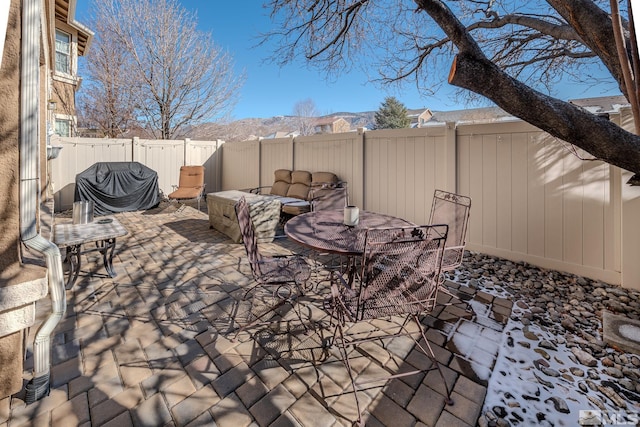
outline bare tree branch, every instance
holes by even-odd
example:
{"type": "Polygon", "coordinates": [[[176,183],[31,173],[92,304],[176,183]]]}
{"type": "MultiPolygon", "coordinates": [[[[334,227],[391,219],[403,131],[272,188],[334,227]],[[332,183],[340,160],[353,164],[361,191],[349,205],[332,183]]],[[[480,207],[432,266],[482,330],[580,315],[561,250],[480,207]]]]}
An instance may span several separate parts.
{"type": "MultiPolygon", "coordinates": [[[[358,62],[368,71],[374,63],[381,83],[395,83],[413,80],[420,89],[426,91],[445,79],[440,74],[445,65],[454,62],[447,82],[489,99],[508,112],[525,120],[561,139],[583,149],[595,157],[634,172],[640,172],[640,137],[625,131],[615,124],[540,92],[538,88],[550,89],[563,75],[579,76],[583,65],[600,63],[610,72],[612,79],[626,95],[620,59],[612,47],[613,29],[610,12],[603,9],[607,2],[600,0],[531,0],[526,6],[505,0],[380,0],[376,1],[334,0],[272,0],[268,5],[278,29],[266,37],[278,43],[277,61],[285,65],[301,55],[329,74],[349,68],[358,62]]],[[[628,21],[621,19],[624,40],[629,40],[628,21]]]]}
{"type": "Polygon", "coordinates": [[[311,135],[314,133],[315,123],[319,114],[318,113],[316,106],[313,100],[309,98],[298,102],[294,106],[293,115],[296,119],[297,124],[300,135],[311,135]]]}
{"type": "MultiPolygon", "coordinates": [[[[155,138],[170,139],[180,137],[187,131],[189,126],[223,116],[233,107],[244,78],[235,74],[231,56],[217,47],[209,34],[198,31],[196,27],[197,17],[189,13],[174,0],[105,0],[96,3],[96,22],[100,22],[102,31],[96,35],[98,39],[111,44],[115,54],[126,59],[125,72],[107,76],[93,75],[96,86],[104,88],[113,83],[121,87],[129,86],[135,111],[133,115],[155,138]]],[[[107,54],[98,50],[99,58],[93,58],[97,68],[110,60],[107,54]]],[[[112,110],[123,106],[112,105],[112,110]]]]}

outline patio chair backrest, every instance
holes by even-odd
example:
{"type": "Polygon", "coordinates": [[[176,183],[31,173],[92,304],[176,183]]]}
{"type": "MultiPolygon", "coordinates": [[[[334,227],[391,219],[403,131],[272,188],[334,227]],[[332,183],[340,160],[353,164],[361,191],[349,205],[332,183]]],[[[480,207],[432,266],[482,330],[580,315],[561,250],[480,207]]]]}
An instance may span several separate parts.
{"type": "Polygon", "coordinates": [[[324,185],[326,186],[313,186],[310,191],[309,197],[312,211],[344,209],[348,202],[348,195],[346,186],[340,187],[324,185]]]}
{"type": "Polygon", "coordinates": [[[398,228],[367,229],[365,240],[365,248],[363,256],[360,287],[345,301],[356,321],[398,315],[429,313],[435,305],[444,245],[447,237],[447,225],[430,225],[398,228]]]}
{"type": "Polygon", "coordinates": [[[429,224],[445,224],[449,225],[442,265],[442,271],[448,271],[453,270],[461,264],[463,257],[466,244],[466,237],[470,212],[471,200],[469,197],[456,194],[440,190],[435,190],[431,210],[429,224]]]}
{"type": "Polygon", "coordinates": [[[195,165],[193,166],[181,166],[180,170],[179,183],[179,188],[202,188],[204,184],[205,177],[204,175],[205,167],[200,165],[195,165]]]}
{"type": "Polygon", "coordinates": [[[242,238],[246,251],[254,278],[258,279],[261,276],[260,271],[259,264],[262,258],[261,254],[260,254],[253,224],[250,214],[250,207],[243,195],[235,204],[235,210],[242,238]]]}

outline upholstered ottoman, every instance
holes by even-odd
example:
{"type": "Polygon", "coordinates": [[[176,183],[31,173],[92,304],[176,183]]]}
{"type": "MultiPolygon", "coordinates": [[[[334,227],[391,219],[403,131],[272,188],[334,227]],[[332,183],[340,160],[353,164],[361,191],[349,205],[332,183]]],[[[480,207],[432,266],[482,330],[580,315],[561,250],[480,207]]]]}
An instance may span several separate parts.
{"type": "Polygon", "coordinates": [[[234,207],[236,202],[244,195],[250,207],[250,215],[255,228],[256,236],[260,242],[270,242],[274,239],[280,215],[281,203],[278,199],[271,196],[255,194],[235,190],[207,193],[207,203],[210,227],[226,235],[236,243],[240,243],[242,239],[234,207]]]}

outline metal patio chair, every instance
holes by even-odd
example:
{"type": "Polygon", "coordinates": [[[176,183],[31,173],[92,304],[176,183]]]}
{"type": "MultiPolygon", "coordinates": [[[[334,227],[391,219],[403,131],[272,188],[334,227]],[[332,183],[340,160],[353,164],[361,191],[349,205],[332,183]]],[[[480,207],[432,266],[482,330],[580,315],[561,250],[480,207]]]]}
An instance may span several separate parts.
{"type": "Polygon", "coordinates": [[[295,310],[295,300],[300,296],[304,295],[304,287],[310,278],[311,270],[304,257],[297,255],[279,255],[265,256],[260,253],[254,227],[250,214],[250,208],[245,197],[241,197],[235,205],[236,215],[249,262],[252,274],[257,284],[245,291],[245,297],[256,287],[271,289],[271,293],[276,303],[249,323],[243,326],[236,332],[236,336],[245,329],[259,323],[263,317],[286,304],[290,304],[302,322],[301,314],[295,310]]]}
{"type": "MultiPolygon", "coordinates": [[[[461,265],[466,244],[466,236],[470,214],[471,198],[466,196],[435,189],[434,193],[429,222],[431,224],[447,224],[449,228],[445,245],[440,279],[439,282],[441,291],[453,298],[460,300],[460,297],[452,293],[445,285],[445,272],[452,272],[461,265]]],[[[451,305],[456,303],[449,303],[446,305],[451,305]]]]}
{"type": "Polygon", "coordinates": [[[334,209],[343,209],[348,203],[348,194],[346,184],[340,187],[332,186],[318,186],[310,188],[309,200],[310,198],[311,211],[334,209]]]}
{"type": "MultiPolygon", "coordinates": [[[[332,343],[339,347],[343,362],[347,369],[355,397],[358,414],[357,424],[362,424],[362,411],[358,397],[358,389],[365,384],[381,380],[377,379],[364,382],[357,382],[349,360],[350,352],[348,348],[365,342],[376,341],[402,335],[411,337],[415,345],[431,362],[428,369],[418,369],[407,372],[389,374],[383,380],[416,374],[427,370],[438,369],[446,390],[446,404],[453,404],[442,370],[426,337],[419,316],[431,312],[435,306],[438,290],[438,282],[447,232],[447,225],[431,225],[397,228],[371,229],[366,231],[365,250],[362,258],[361,271],[350,288],[348,279],[338,272],[331,272],[331,295],[326,299],[324,308],[328,311],[335,326],[332,343]],[[359,323],[387,317],[390,326],[377,328],[382,322],[359,323]],[[408,327],[412,319],[418,329],[408,327]]],[[[369,356],[382,367],[388,370],[383,361],[378,361],[366,351],[353,351],[353,354],[369,356]]]]}
{"type": "Polygon", "coordinates": [[[446,224],[449,226],[442,264],[442,272],[454,271],[462,262],[464,251],[466,244],[466,237],[471,205],[471,198],[469,197],[441,190],[435,190],[430,215],[429,224],[446,224]]]}
{"type": "MultiPolygon", "coordinates": [[[[335,186],[315,186],[310,189],[309,197],[310,201],[311,211],[315,212],[323,210],[343,210],[348,204],[348,193],[346,183],[339,187],[335,186]]],[[[314,253],[313,258],[315,262],[323,265],[322,270],[329,272],[333,269],[340,269],[344,267],[344,261],[340,256],[323,253],[314,253]]],[[[318,279],[319,282],[327,279],[318,279]]]]}

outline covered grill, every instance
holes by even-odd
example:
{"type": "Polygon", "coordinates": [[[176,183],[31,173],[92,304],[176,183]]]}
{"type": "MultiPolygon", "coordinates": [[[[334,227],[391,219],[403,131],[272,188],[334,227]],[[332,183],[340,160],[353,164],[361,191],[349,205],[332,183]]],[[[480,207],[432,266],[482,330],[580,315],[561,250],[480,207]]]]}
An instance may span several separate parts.
{"type": "Polygon", "coordinates": [[[138,162],[98,162],[76,176],[74,201],[93,201],[96,215],[104,215],[112,213],[150,209],[158,205],[160,201],[157,172],[138,162]]]}

